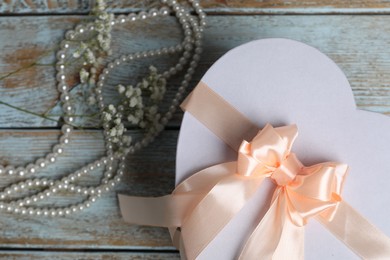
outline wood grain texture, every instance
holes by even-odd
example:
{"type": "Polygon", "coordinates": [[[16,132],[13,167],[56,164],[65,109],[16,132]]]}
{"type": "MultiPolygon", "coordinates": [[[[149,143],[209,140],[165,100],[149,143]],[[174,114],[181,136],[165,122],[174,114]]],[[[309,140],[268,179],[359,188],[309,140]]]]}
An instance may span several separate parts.
{"type": "MultiPolygon", "coordinates": [[[[302,41],[319,49],[335,61],[345,73],[349,80],[359,108],[390,115],[390,52],[387,52],[390,40],[390,17],[381,14],[390,14],[390,2],[383,0],[340,1],[336,0],[297,1],[215,0],[202,0],[202,4],[209,14],[218,14],[207,17],[209,25],[205,31],[205,50],[191,87],[193,87],[212,64],[227,51],[239,45],[255,39],[274,37],[289,38],[302,41]],[[376,14],[372,15],[348,15],[344,14],[376,14]],[[278,14],[301,14],[283,16],[278,14]],[[254,14],[277,14],[273,15],[258,15],[254,14]]],[[[174,188],[174,177],[176,142],[182,113],[178,111],[169,125],[171,130],[166,130],[148,147],[140,152],[128,157],[124,181],[114,190],[104,195],[100,200],[84,211],[65,218],[50,218],[18,216],[0,212],[0,259],[180,259],[172,246],[168,233],[165,229],[139,226],[126,224],[120,217],[116,194],[121,193],[143,196],[157,196],[167,194],[174,188]]],[[[57,93],[55,87],[53,63],[55,50],[65,31],[84,18],[76,14],[88,13],[94,0],[4,0],[0,2],[0,63],[0,77],[16,70],[21,70],[0,81],[0,100],[39,113],[58,114],[57,93]],[[30,66],[39,59],[40,66],[30,66]],[[24,16],[29,14],[44,14],[35,16],[24,16]]],[[[23,165],[49,151],[58,138],[58,122],[50,121],[0,105],[0,163],[23,165]]],[[[126,53],[176,44],[182,36],[172,16],[162,20],[131,24],[119,28],[114,31],[114,58],[126,53]]],[[[56,179],[104,155],[104,145],[100,131],[95,130],[75,131],[71,143],[57,163],[48,167],[39,175],[56,179]]],[[[114,73],[104,91],[108,102],[115,100],[114,85],[118,83],[135,82],[145,75],[148,66],[153,63],[162,69],[175,62],[176,57],[164,57],[157,60],[149,60],[132,63],[114,73]]],[[[112,0],[109,4],[112,12],[129,12],[157,6],[156,1],[112,0]]],[[[75,85],[72,91],[75,97],[80,97],[85,90],[77,82],[77,75],[69,75],[69,80],[75,85]]],[[[171,86],[166,98],[171,99],[181,79],[175,78],[169,82],[171,86]]],[[[97,121],[82,117],[78,122],[85,127],[97,127],[97,121]]],[[[96,183],[98,176],[98,172],[81,180],[81,184],[96,183]]],[[[70,195],[58,195],[51,203],[61,206],[70,195]]],[[[79,112],[86,108],[82,98],[75,101],[79,112]]],[[[10,178],[0,178],[0,187],[13,182],[10,178]]],[[[130,131],[129,134],[139,137],[139,131],[130,131]]]]}
{"type": "Polygon", "coordinates": [[[170,260],[181,259],[178,253],[163,253],[135,252],[114,252],[116,251],[108,252],[77,252],[55,251],[0,251],[0,259],[4,259],[33,260],[39,259],[40,260],[51,260],[53,259],[70,260],[133,260],[153,259],[160,260],[170,260]]]}
{"type": "MultiPolygon", "coordinates": [[[[387,47],[390,43],[390,34],[382,33],[390,30],[390,16],[321,15],[311,16],[300,15],[298,16],[212,16],[208,19],[209,25],[205,31],[204,52],[198,69],[191,84],[192,88],[212,64],[227,51],[239,45],[252,40],[273,37],[289,38],[304,42],[317,48],[332,58],[345,73],[350,82],[358,108],[386,114],[390,113],[390,54],[387,47]]],[[[72,27],[81,17],[45,17],[0,17],[0,34],[3,39],[0,43],[0,76],[22,67],[27,66],[43,55],[40,62],[46,64],[53,63],[53,51],[45,51],[53,49],[63,35],[65,30],[72,27]]],[[[39,66],[20,71],[0,82],[0,100],[41,114],[56,105],[58,94],[55,88],[54,69],[50,66],[39,66]]],[[[176,44],[180,38],[180,30],[176,27],[173,17],[162,20],[131,24],[114,30],[114,58],[126,53],[176,44]]],[[[105,88],[105,96],[109,102],[115,99],[114,83],[136,82],[136,75],[145,75],[149,64],[156,64],[162,69],[175,62],[176,58],[164,57],[157,60],[148,60],[131,63],[119,70],[109,81],[109,86],[105,88]]],[[[44,127],[56,127],[57,123],[34,116],[0,105],[0,127],[19,128],[44,127]]],[[[169,89],[166,100],[173,98],[180,79],[169,80],[169,89]]],[[[90,127],[96,126],[98,121],[86,117],[79,120],[80,125],[90,127]]],[[[178,111],[169,126],[179,127],[182,114],[178,111]]],[[[84,111],[86,104],[83,100],[77,99],[75,103],[80,111],[84,111]]],[[[76,98],[83,91],[80,85],[72,90],[76,98]]],[[[70,77],[73,83],[78,78],[74,75],[70,77]]],[[[50,110],[54,114],[58,114],[58,108],[50,110]]]]}
{"type": "MultiPolygon", "coordinates": [[[[143,196],[158,196],[170,193],[174,186],[175,153],[176,147],[177,131],[166,131],[147,148],[133,155],[128,157],[126,171],[123,181],[114,191],[107,193],[89,208],[79,213],[63,218],[50,218],[19,216],[0,212],[0,247],[13,248],[79,249],[148,249],[152,248],[161,250],[166,249],[173,250],[167,230],[162,228],[145,227],[126,224],[121,218],[118,208],[116,194],[121,193],[143,196]]],[[[18,165],[26,163],[30,160],[45,154],[56,141],[59,132],[54,130],[16,131],[0,130],[1,161],[18,165]]],[[[100,131],[78,131],[73,135],[71,143],[63,156],[59,158],[56,164],[48,166],[39,176],[56,179],[86,164],[95,160],[104,154],[104,146],[100,131]]],[[[82,183],[97,183],[97,174],[90,174],[82,183]]],[[[53,204],[59,205],[69,196],[57,196],[53,204]]],[[[11,183],[9,178],[1,177],[0,185],[11,183]]],[[[136,132],[128,133],[137,136],[136,132]]]]}
{"type": "MultiPolygon", "coordinates": [[[[264,0],[260,1],[254,0],[201,0],[201,3],[208,13],[270,13],[274,14],[299,13],[388,13],[390,10],[390,3],[385,0],[359,0],[355,1],[321,0],[310,1],[310,0],[293,1],[273,0],[268,1],[264,0]]],[[[62,13],[86,13],[90,11],[94,1],[92,0],[26,0],[5,0],[0,3],[0,13],[11,14],[51,13],[55,14],[62,13]]],[[[152,0],[139,1],[135,0],[122,0],[120,1],[111,0],[107,1],[111,11],[118,12],[123,12],[138,11],[142,9],[155,7],[159,6],[158,1],[152,0]]]]}

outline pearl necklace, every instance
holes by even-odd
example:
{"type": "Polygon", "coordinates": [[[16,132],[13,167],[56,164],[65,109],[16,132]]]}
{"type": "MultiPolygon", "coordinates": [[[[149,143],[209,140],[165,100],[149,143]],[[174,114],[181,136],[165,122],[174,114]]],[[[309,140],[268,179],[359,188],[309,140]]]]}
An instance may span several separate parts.
{"type": "MultiPolygon", "coordinates": [[[[103,130],[106,147],[106,155],[74,172],[56,180],[44,178],[32,178],[21,181],[6,187],[0,192],[0,209],[11,213],[48,216],[64,216],[87,208],[100,197],[102,193],[109,191],[121,181],[121,177],[124,173],[126,155],[131,154],[148,145],[162,130],[172,116],[181,100],[200,58],[202,33],[205,23],[205,14],[197,0],[188,0],[196,14],[198,18],[192,17],[189,12],[175,0],[161,0],[161,3],[167,5],[175,14],[184,32],[184,39],[182,43],[172,47],[133,53],[128,55],[124,55],[110,63],[103,70],[96,85],[95,94],[101,114],[106,107],[102,93],[102,89],[109,74],[119,66],[138,59],[173,54],[173,53],[184,52],[177,64],[161,74],[166,79],[179,72],[188,64],[188,68],[173,100],[168,110],[160,120],[161,127],[158,131],[146,134],[143,139],[129,146],[126,153],[114,151],[112,141],[108,132],[108,126],[103,124],[103,130]],[[35,206],[31,204],[48,199],[60,191],[70,192],[86,197],[81,202],[65,206],[45,207],[35,206]],[[74,183],[89,172],[105,167],[104,172],[99,184],[95,186],[82,186],[74,183]],[[40,189],[38,193],[25,195],[29,190],[40,189]],[[12,197],[16,194],[22,196],[12,197]]],[[[96,30],[91,22],[85,26],[79,25],[65,34],[65,40],[61,43],[61,47],[56,56],[58,61],[56,66],[57,72],[56,78],[58,82],[57,88],[60,93],[65,124],[61,128],[62,135],[59,139],[59,143],[53,147],[52,152],[25,167],[0,166],[0,174],[16,175],[20,177],[33,174],[50,164],[55,162],[57,157],[63,153],[64,146],[70,142],[70,136],[73,129],[71,125],[74,121],[72,114],[73,109],[70,103],[69,88],[65,81],[65,60],[70,46],[69,42],[89,31],[96,30]]],[[[159,10],[152,9],[148,12],[132,13],[127,16],[121,14],[111,22],[112,26],[156,17],[169,15],[169,9],[164,7],[159,10]]]]}

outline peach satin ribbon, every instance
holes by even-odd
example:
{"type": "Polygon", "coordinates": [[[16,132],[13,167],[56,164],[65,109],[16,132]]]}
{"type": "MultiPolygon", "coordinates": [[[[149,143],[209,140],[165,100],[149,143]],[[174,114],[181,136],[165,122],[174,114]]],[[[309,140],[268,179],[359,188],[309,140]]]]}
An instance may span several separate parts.
{"type": "Polygon", "coordinates": [[[275,182],[276,186],[269,209],[245,243],[239,259],[303,259],[304,227],[310,217],[314,217],[363,259],[390,259],[390,239],[341,199],[341,193],[347,169],[347,165],[328,162],[308,167],[304,166],[291,151],[291,147],[297,135],[296,125],[274,128],[267,124],[250,142],[240,141],[240,137],[249,140],[256,134],[258,128],[208,87],[202,81],[183,104],[184,108],[230,146],[238,152],[238,160],[213,166],[196,173],[178,185],[172,194],[158,198],[148,198],[119,195],[119,199],[122,215],[126,221],[134,224],[169,227],[174,246],[180,248],[182,256],[194,260],[202,251],[242,208],[260,187],[265,178],[270,178],[275,182]],[[208,103],[207,110],[203,104],[208,103]]]}

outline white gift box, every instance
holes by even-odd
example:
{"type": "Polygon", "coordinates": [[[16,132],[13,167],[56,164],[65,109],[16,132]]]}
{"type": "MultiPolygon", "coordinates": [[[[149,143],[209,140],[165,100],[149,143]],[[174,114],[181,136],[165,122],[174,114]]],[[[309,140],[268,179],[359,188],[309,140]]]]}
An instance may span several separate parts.
{"type": "MultiPolygon", "coordinates": [[[[348,164],[350,168],[342,197],[372,223],[390,237],[390,211],[388,207],[390,200],[390,119],[384,115],[358,110],[355,104],[351,88],[346,77],[336,64],[320,51],[303,43],[285,39],[266,39],[248,43],[232,50],[217,61],[203,77],[202,81],[261,128],[268,123],[277,126],[297,124],[299,131],[299,135],[292,149],[305,166],[327,161],[336,161],[348,164]]],[[[212,165],[237,159],[237,154],[202,124],[189,114],[185,113],[178,141],[176,179],[177,184],[196,172],[212,165]]],[[[266,181],[251,200],[208,246],[200,255],[198,259],[233,259],[238,256],[241,248],[255,226],[268,209],[274,186],[270,181],[266,181]]],[[[359,259],[353,252],[315,220],[311,219],[305,228],[305,259],[359,259]]]]}

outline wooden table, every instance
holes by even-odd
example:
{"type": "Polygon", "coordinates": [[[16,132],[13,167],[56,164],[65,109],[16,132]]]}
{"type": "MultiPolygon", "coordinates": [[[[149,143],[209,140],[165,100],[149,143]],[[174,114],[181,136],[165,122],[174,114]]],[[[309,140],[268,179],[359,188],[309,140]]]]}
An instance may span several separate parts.
{"type": "MultiPolygon", "coordinates": [[[[279,37],[295,39],[316,47],[334,60],[346,74],[350,81],[358,108],[386,114],[390,112],[390,2],[382,0],[340,1],[335,0],[315,1],[277,1],[206,0],[201,1],[208,14],[208,26],[205,31],[204,52],[191,87],[195,85],[210,65],[231,48],[255,39],[271,37],[279,37]]],[[[129,157],[124,180],[115,190],[105,195],[89,209],[65,218],[52,218],[20,216],[0,212],[0,259],[180,259],[172,245],[166,229],[135,226],[124,223],[119,214],[116,193],[123,192],[134,195],[158,196],[169,193],[174,186],[176,140],[178,136],[182,112],[177,112],[167,128],[150,146],[129,157]]],[[[63,0],[4,0],[0,5],[0,75],[8,75],[0,80],[0,101],[40,114],[50,111],[54,113],[58,95],[55,86],[53,62],[56,45],[62,38],[65,31],[71,28],[88,13],[91,1],[63,0]],[[39,59],[39,64],[32,64],[39,59]]],[[[59,128],[57,123],[0,104],[0,163],[22,164],[46,153],[58,138],[59,128]]],[[[151,21],[141,24],[127,25],[114,30],[114,57],[134,51],[173,44],[180,39],[180,32],[175,25],[175,19],[171,17],[166,19],[151,21]]],[[[102,155],[104,148],[101,131],[95,128],[97,123],[80,120],[85,129],[76,131],[69,147],[55,165],[49,166],[41,176],[57,176],[76,169],[102,155]]],[[[112,11],[122,13],[141,10],[151,6],[159,6],[153,1],[124,0],[111,2],[112,11]]],[[[131,64],[118,75],[120,81],[136,79],[152,61],[143,61],[131,64]]],[[[168,95],[172,97],[179,80],[175,79],[169,82],[170,88],[168,95]]],[[[160,59],[154,62],[158,67],[170,63],[170,59],[160,59]]],[[[139,135],[139,130],[131,129],[130,134],[139,135]]],[[[82,91],[76,85],[73,92],[82,91]]],[[[3,186],[8,179],[0,179],[3,186]]],[[[70,79],[76,84],[77,76],[70,79]]]]}

